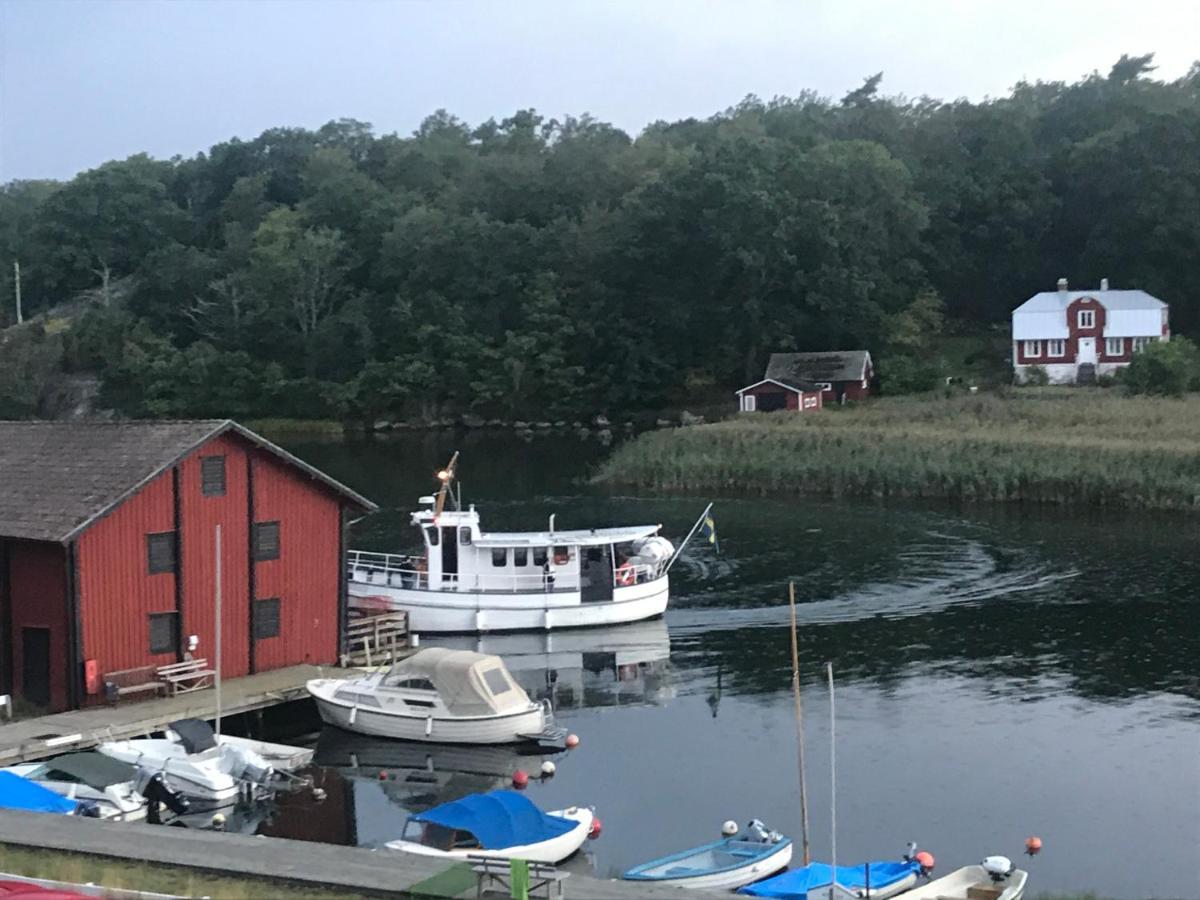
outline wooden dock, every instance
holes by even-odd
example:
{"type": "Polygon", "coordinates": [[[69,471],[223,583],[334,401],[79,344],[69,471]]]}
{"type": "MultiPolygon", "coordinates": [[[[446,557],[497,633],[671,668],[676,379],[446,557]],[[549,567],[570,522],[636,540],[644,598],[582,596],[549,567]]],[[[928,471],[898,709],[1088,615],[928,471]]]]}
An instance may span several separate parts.
{"type": "MultiPolygon", "coordinates": [[[[174,696],[91,707],[12,722],[0,725],[0,767],[95,746],[105,740],[139,737],[161,729],[172,721],[184,718],[212,719],[216,713],[216,690],[208,689],[174,696]]],[[[344,669],[301,665],[222,681],[222,716],[230,716],[261,709],[306,697],[305,682],[314,677],[352,674],[344,669]]]]}

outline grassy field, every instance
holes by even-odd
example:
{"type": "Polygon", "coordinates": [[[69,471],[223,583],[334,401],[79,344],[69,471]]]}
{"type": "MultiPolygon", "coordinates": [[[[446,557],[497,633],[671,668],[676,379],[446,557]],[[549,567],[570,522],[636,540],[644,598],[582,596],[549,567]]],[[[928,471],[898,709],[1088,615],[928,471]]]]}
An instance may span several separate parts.
{"type": "Polygon", "coordinates": [[[648,432],[619,448],[596,476],[601,482],[667,489],[943,498],[966,500],[1073,504],[1126,508],[1200,510],[1200,396],[1177,399],[1134,397],[1099,389],[1015,389],[993,394],[881,398],[847,408],[830,408],[815,414],[774,413],[745,415],[710,425],[648,432]]]}

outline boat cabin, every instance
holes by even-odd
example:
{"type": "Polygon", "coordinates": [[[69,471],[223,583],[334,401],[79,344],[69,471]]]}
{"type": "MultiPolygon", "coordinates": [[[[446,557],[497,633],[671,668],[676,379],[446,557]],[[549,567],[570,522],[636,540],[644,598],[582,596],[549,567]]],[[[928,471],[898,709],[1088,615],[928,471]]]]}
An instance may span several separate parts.
{"type": "Polygon", "coordinates": [[[652,581],[664,574],[673,551],[671,543],[658,535],[660,525],[556,531],[552,515],[546,532],[489,533],[481,531],[479,515],[473,504],[467,509],[437,511],[435,496],[426,496],[419,501],[429,506],[412,514],[412,522],[420,531],[424,553],[408,556],[351,550],[349,564],[351,581],[399,588],[434,591],[506,593],[580,592],[582,603],[612,601],[614,588],[652,581]]]}

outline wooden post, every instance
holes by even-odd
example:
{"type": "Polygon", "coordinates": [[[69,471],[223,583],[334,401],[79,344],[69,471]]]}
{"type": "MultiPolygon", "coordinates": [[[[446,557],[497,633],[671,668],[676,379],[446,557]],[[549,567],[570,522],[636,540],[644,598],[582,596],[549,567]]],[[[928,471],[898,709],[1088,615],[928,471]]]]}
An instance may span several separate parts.
{"type": "Polygon", "coordinates": [[[794,582],[789,582],[789,600],[791,616],[791,641],[793,676],[792,681],[795,705],[801,812],[802,849],[803,865],[808,866],[810,862],[809,823],[807,806],[802,703],[798,659],[798,644],[794,582]]]}

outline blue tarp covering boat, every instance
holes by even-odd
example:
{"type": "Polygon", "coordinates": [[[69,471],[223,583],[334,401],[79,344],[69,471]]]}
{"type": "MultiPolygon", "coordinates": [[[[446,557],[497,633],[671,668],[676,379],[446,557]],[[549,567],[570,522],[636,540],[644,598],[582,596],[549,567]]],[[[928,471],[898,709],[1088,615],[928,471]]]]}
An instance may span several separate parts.
{"type": "MultiPolygon", "coordinates": [[[[808,866],[791,870],[774,877],[740,888],[738,894],[786,900],[807,900],[810,891],[830,885],[833,871],[829,865],[822,863],[813,863],[808,866]]],[[[877,896],[884,893],[886,889],[906,880],[915,878],[921,870],[920,863],[913,861],[878,861],[869,863],[870,889],[872,895],[877,896]]],[[[860,890],[867,887],[867,865],[850,867],[837,866],[837,884],[851,890],[860,890]]]]}
{"type": "Polygon", "coordinates": [[[411,817],[412,821],[429,823],[452,829],[468,832],[473,835],[483,849],[497,849],[534,844],[552,839],[572,830],[578,823],[569,819],[545,814],[524,796],[513,791],[499,790],[483,794],[473,795],[434,808],[411,817]]]}
{"type": "Polygon", "coordinates": [[[77,802],[61,796],[27,779],[6,771],[0,771],[0,807],[14,809],[61,814],[71,814],[77,810],[77,802]]]}

